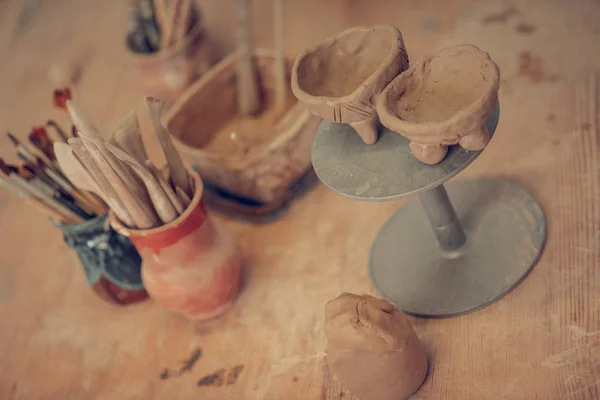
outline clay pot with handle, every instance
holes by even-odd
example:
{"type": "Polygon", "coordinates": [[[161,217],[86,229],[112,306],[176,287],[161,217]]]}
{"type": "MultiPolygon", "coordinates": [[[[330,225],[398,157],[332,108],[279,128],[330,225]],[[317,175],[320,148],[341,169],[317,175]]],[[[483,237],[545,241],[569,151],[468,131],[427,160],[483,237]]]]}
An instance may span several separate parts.
{"type": "Polygon", "coordinates": [[[377,112],[383,125],[409,139],[411,149],[416,158],[427,164],[437,164],[446,156],[448,145],[458,144],[466,150],[477,151],[481,150],[489,143],[490,135],[485,125],[485,121],[491,113],[498,99],[500,73],[498,68],[487,53],[472,45],[462,45],[446,48],[424,57],[389,83],[377,100],[377,112]]]}
{"type": "Polygon", "coordinates": [[[202,198],[202,181],[196,172],[188,171],[194,182],[195,192],[187,209],[176,219],[160,227],[148,229],[131,229],[124,226],[111,211],[110,219],[113,228],[130,239],[142,257],[142,279],[150,297],[167,309],[182,314],[191,321],[204,321],[221,315],[231,307],[238,292],[242,273],[242,255],[231,234],[219,223],[211,219],[207,214],[202,198]]]}
{"type": "Polygon", "coordinates": [[[396,27],[382,25],[371,27],[357,27],[349,29],[327,39],[317,46],[307,49],[297,57],[292,72],[292,88],[294,95],[316,115],[330,121],[340,123],[349,123],[367,144],[375,143],[378,137],[377,128],[377,115],[375,109],[375,99],[389,82],[401,72],[408,68],[408,57],[400,31],[396,27]]]}

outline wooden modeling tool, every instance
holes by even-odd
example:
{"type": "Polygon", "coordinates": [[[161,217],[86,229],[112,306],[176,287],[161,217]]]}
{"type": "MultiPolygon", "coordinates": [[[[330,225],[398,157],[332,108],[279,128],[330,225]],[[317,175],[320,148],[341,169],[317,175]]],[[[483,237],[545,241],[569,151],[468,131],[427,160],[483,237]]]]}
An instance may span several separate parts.
{"type": "Polygon", "coordinates": [[[181,200],[183,205],[183,206],[187,208],[191,202],[191,199],[184,190],[179,187],[176,187],[176,192],[181,200]]]}
{"type": "Polygon", "coordinates": [[[106,144],[107,149],[113,153],[117,158],[133,168],[133,169],[143,181],[148,192],[155,210],[162,222],[163,223],[167,223],[175,219],[178,214],[169,198],[159,183],[154,177],[151,172],[137,162],[135,158],[134,158],[117,147],[109,144],[106,144]]]}
{"type": "Polygon", "coordinates": [[[163,125],[160,119],[164,105],[163,101],[159,99],[151,97],[145,97],[145,104],[150,115],[156,133],[163,150],[166,157],[169,168],[171,178],[175,187],[179,186],[188,196],[192,196],[188,175],[182,160],[172,141],[169,133],[163,125]]]}
{"type": "Polygon", "coordinates": [[[134,222],[116,192],[105,177],[100,169],[95,163],[84,144],[78,139],[70,139],[74,142],[69,145],[61,143],[55,143],[55,152],[61,166],[71,182],[82,189],[95,193],[107,203],[121,221],[130,226],[135,226],[134,222]]]}
{"type": "Polygon", "coordinates": [[[136,213],[138,222],[144,225],[148,225],[152,221],[158,221],[158,217],[150,207],[150,199],[140,179],[136,176],[134,172],[116,158],[111,152],[107,150],[103,141],[102,141],[98,130],[84,111],[71,101],[67,101],[68,114],[77,128],[81,138],[86,139],[84,143],[96,161],[97,165],[101,167],[104,174],[109,180],[116,179],[112,184],[118,185],[120,192],[119,197],[125,202],[124,196],[135,201],[129,205],[133,207],[135,203],[136,211],[130,210],[132,217],[137,218],[132,214],[136,213]],[[123,191],[131,192],[131,196],[127,195],[123,191]]]}
{"type": "Polygon", "coordinates": [[[100,139],[99,131],[93,123],[91,119],[84,110],[75,103],[69,100],[65,102],[65,106],[68,115],[74,126],[75,132],[85,132],[85,135],[89,138],[100,139]]]}
{"type": "MultiPolygon", "coordinates": [[[[112,156],[116,161],[111,164],[104,156],[104,153],[109,153],[103,145],[98,141],[91,142],[91,139],[82,134],[82,138],[70,139],[68,143],[73,146],[73,144],[81,141],[102,173],[116,192],[127,210],[135,222],[135,226],[141,229],[148,229],[159,225],[159,219],[147,200],[138,198],[134,192],[138,192],[130,186],[130,182],[126,183],[123,178],[127,176],[126,173],[122,175],[114,169],[112,165],[117,165],[124,166],[112,156]]],[[[79,130],[80,134],[83,131],[79,130]]]]}
{"type": "Polygon", "coordinates": [[[160,48],[163,49],[170,47],[173,43],[173,34],[180,6],[181,0],[172,0],[166,8],[166,16],[164,22],[163,28],[161,32],[161,38],[160,48]]]}
{"type": "Polygon", "coordinates": [[[181,200],[176,194],[172,187],[167,183],[162,174],[154,164],[150,160],[146,160],[145,164],[148,169],[152,174],[158,182],[168,197],[178,214],[179,215],[185,211],[184,205],[181,200]]]}
{"type": "Polygon", "coordinates": [[[188,30],[190,23],[190,19],[192,8],[191,0],[181,0],[179,7],[178,13],[174,25],[173,32],[172,45],[178,45],[185,36],[188,30]]]}
{"type": "Polygon", "coordinates": [[[257,82],[256,67],[254,63],[254,50],[252,44],[250,30],[250,13],[248,0],[237,0],[238,24],[239,57],[237,73],[237,80],[238,90],[237,94],[239,114],[243,116],[252,116],[258,114],[260,110],[260,101],[257,82]]]}
{"type": "Polygon", "coordinates": [[[286,107],[288,91],[288,86],[286,62],[284,48],[283,0],[274,0],[274,38],[276,55],[275,60],[275,104],[278,114],[283,114],[286,107]]]}
{"type": "Polygon", "coordinates": [[[111,138],[110,143],[116,146],[122,150],[130,154],[142,165],[148,158],[143,141],[141,136],[138,116],[136,111],[132,110],[119,125],[111,138]]]}

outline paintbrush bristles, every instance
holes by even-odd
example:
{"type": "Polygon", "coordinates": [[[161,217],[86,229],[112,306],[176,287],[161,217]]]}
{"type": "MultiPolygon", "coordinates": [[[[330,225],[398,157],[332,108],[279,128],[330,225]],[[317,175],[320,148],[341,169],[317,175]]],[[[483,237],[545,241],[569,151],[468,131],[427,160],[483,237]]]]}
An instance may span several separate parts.
{"type": "Polygon", "coordinates": [[[9,132],[7,132],[7,135],[8,137],[15,146],[19,146],[21,143],[14,135],[9,132]]]}

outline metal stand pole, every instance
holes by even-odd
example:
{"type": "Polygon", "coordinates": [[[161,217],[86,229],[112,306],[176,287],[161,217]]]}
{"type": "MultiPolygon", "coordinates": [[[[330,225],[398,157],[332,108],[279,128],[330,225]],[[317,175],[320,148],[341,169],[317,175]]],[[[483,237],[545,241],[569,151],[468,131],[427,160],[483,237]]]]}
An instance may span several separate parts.
{"type": "Polygon", "coordinates": [[[466,242],[466,237],[463,229],[449,198],[446,190],[443,184],[433,188],[419,193],[419,197],[427,215],[441,248],[448,251],[456,250],[466,242]]]}

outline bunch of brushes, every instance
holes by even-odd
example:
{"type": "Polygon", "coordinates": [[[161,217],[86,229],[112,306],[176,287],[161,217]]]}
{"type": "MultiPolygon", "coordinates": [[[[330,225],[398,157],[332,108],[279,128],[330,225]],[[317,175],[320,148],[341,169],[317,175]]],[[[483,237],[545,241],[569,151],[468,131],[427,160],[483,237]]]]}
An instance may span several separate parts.
{"type": "MultiPolygon", "coordinates": [[[[7,164],[0,158],[0,183],[12,192],[22,197],[26,202],[39,210],[57,222],[65,224],[76,224],[105,213],[107,208],[103,201],[92,194],[78,189],[66,178],[58,163],[54,149],[55,143],[65,143],[72,137],[72,133],[68,135],[55,121],[49,119],[45,126],[38,126],[34,127],[28,137],[33,149],[20,141],[12,134],[8,133],[9,140],[16,146],[18,158],[22,160],[22,164],[18,165],[7,164]],[[54,140],[47,133],[47,128],[55,131],[54,140]]],[[[61,108],[66,107],[66,100],[71,97],[69,89],[56,91],[54,95],[55,105],[61,108]]]]}
{"type": "Polygon", "coordinates": [[[154,53],[166,49],[177,46],[198,22],[200,15],[198,9],[192,0],[134,0],[132,9],[129,14],[132,25],[131,32],[131,45],[134,51],[140,53],[154,53]]]}
{"type": "Polygon", "coordinates": [[[60,167],[73,183],[80,189],[92,192],[101,197],[123,224],[132,229],[149,229],[168,223],[181,215],[190,203],[194,192],[194,184],[172,142],[170,135],[160,120],[164,104],[162,100],[146,97],[145,103],[166,158],[168,166],[167,177],[149,160],[142,140],[137,113],[132,110],[108,139],[104,140],[97,129],[84,111],[71,101],[67,101],[68,114],[77,130],[77,137],[68,139],[68,143],[54,142],[54,148],[60,167]]]}

